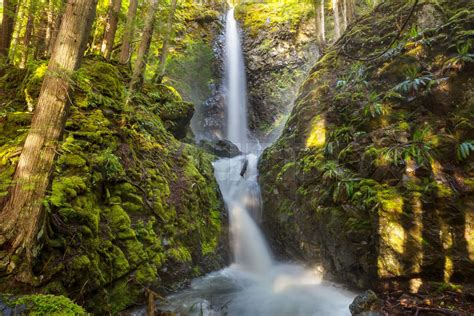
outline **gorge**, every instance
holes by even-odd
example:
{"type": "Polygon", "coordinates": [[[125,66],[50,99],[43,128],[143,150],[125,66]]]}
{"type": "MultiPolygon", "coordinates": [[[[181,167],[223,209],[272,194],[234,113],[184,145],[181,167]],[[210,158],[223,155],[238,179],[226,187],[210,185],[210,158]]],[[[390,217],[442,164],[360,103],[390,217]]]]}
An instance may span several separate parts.
{"type": "Polygon", "coordinates": [[[0,3],[3,15],[0,45],[0,315],[111,315],[469,315],[474,313],[474,127],[473,41],[474,5],[470,0],[359,1],[355,0],[308,1],[288,0],[202,1],[70,0],[59,3],[46,0],[21,0],[0,3]],[[65,119],[36,114],[47,110],[50,103],[65,119]],[[9,23],[15,25],[6,48],[9,23]],[[63,56],[64,46],[75,53],[63,56]],[[69,27],[80,22],[84,27],[69,27]]]}

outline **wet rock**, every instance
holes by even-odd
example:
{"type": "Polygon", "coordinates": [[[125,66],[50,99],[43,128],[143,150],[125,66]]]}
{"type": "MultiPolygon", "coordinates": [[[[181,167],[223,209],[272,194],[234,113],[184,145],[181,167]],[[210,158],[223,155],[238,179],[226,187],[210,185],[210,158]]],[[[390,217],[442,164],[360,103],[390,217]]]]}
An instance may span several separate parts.
{"type": "MultiPolygon", "coordinates": [[[[242,4],[236,12],[236,17],[243,29],[242,36],[242,43],[247,67],[246,72],[248,83],[248,94],[249,128],[263,138],[267,136],[278,127],[278,124],[285,121],[280,119],[287,114],[297,94],[299,85],[307,72],[319,55],[319,50],[314,41],[314,19],[302,16],[299,23],[287,21],[283,21],[277,25],[269,23],[260,26],[255,30],[249,20],[255,19],[256,9],[255,4],[250,5],[242,4]]],[[[266,4],[258,4],[264,8],[266,4]]]]}
{"type": "Polygon", "coordinates": [[[199,143],[199,146],[208,151],[214,154],[219,157],[223,157],[230,158],[240,155],[241,153],[237,146],[230,141],[226,140],[211,141],[203,140],[199,143]]]}
{"type": "Polygon", "coordinates": [[[382,307],[382,300],[378,298],[378,297],[373,291],[369,290],[357,296],[349,307],[351,314],[359,316],[379,315],[382,307]]]}

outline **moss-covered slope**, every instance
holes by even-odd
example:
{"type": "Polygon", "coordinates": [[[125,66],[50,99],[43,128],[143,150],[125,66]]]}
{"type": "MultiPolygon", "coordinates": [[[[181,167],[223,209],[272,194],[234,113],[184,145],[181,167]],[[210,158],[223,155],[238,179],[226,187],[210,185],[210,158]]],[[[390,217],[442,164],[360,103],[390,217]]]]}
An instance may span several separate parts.
{"type": "Polygon", "coordinates": [[[473,54],[474,4],[470,1],[423,1],[416,8],[400,38],[382,57],[366,61],[358,61],[347,56],[363,59],[383,50],[396,36],[402,23],[408,18],[413,1],[385,1],[371,14],[363,17],[352,26],[334,46],[330,48],[315,66],[300,90],[297,101],[280,139],[264,153],[260,166],[264,206],[264,225],[276,251],[284,257],[297,257],[312,262],[322,262],[327,273],[358,288],[374,287],[380,289],[407,287],[414,291],[428,287],[436,282],[466,285],[474,280],[474,107],[473,54]]]}
{"type": "MultiPolygon", "coordinates": [[[[130,74],[124,68],[95,60],[87,60],[74,79],[74,100],[59,149],[51,190],[44,202],[48,217],[40,239],[45,242],[39,252],[34,271],[40,278],[42,284],[37,288],[26,288],[9,283],[8,268],[0,263],[0,291],[20,293],[31,292],[63,294],[84,306],[87,310],[99,313],[116,312],[145,299],[145,288],[164,293],[189,278],[220,267],[224,264],[225,251],[219,251],[226,233],[223,207],[211,164],[214,157],[190,145],[178,142],[167,129],[174,132],[178,125],[189,119],[189,104],[183,102],[173,89],[164,85],[145,87],[143,94],[134,95],[126,106],[126,83],[130,74]]],[[[1,102],[0,107],[0,196],[5,197],[27,132],[33,108],[46,67],[45,63],[37,63],[26,70],[4,69],[0,81],[1,102]]]]}

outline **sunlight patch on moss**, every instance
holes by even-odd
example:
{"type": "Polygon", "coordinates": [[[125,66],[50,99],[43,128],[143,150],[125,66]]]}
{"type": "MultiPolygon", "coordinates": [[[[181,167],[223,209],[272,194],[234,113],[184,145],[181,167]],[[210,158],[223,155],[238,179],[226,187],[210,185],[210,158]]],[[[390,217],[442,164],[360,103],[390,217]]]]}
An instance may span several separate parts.
{"type": "Polygon", "coordinates": [[[309,135],[306,141],[306,146],[307,148],[311,148],[316,147],[316,148],[321,147],[325,144],[326,140],[326,124],[325,119],[321,118],[319,115],[314,118],[313,119],[311,123],[311,130],[309,135]]]}

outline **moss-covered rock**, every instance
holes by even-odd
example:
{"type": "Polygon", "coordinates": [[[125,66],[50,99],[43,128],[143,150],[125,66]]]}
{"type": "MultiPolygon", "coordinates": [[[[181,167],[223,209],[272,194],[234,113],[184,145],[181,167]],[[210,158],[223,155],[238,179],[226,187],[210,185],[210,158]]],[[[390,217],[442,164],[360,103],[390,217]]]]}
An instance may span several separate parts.
{"type": "Polygon", "coordinates": [[[295,257],[312,262],[322,262],[328,275],[359,288],[375,287],[382,290],[404,288],[415,292],[429,287],[431,282],[439,281],[465,285],[474,279],[472,213],[473,207],[472,180],[474,176],[474,153],[468,149],[474,136],[473,116],[474,110],[473,95],[474,91],[472,53],[472,33],[474,17],[474,7],[471,1],[423,1],[416,9],[400,39],[382,57],[363,61],[354,61],[350,56],[362,59],[385,49],[397,32],[397,22],[408,17],[412,3],[398,1],[384,1],[369,15],[361,17],[315,65],[301,89],[283,133],[279,140],[264,152],[260,166],[264,204],[264,225],[276,251],[283,257],[295,257]]]}
{"type": "Polygon", "coordinates": [[[300,86],[311,66],[319,55],[319,49],[316,44],[315,37],[316,33],[314,19],[311,15],[312,9],[310,2],[294,0],[286,1],[252,1],[241,2],[235,9],[235,15],[242,28],[242,42],[246,65],[246,73],[248,82],[249,120],[249,127],[262,138],[274,139],[281,130],[300,86]]]}
{"type": "MultiPolygon", "coordinates": [[[[126,79],[123,68],[89,58],[75,77],[75,101],[70,110],[63,139],[59,146],[51,190],[44,202],[48,214],[43,234],[44,244],[35,264],[34,273],[42,279],[40,287],[28,289],[12,284],[0,263],[0,291],[36,292],[66,295],[72,298],[89,311],[96,313],[116,313],[145,299],[145,288],[164,293],[199,273],[219,268],[226,263],[226,225],[223,206],[211,163],[214,157],[192,146],[179,142],[169,131],[177,132],[188,123],[193,108],[191,104],[185,103],[174,89],[164,86],[146,86],[142,94],[135,95],[129,103],[125,104],[126,79]]],[[[17,72],[14,68],[8,69],[0,82],[2,95],[10,96],[1,100],[0,136],[0,199],[6,195],[31,118],[27,94],[16,93],[16,87],[24,85],[31,91],[37,91],[35,85],[41,84],[41,77],[37,78],[43,63],[25,71],[17,72]],[[17,84],[11,85],[3,80],[10,80],[14,73],[17,84]]],[[[28,95],[34,99],[33,92],[28,95]]]]}
{"type": "Polygon", "coordinates": [[[14,296],[8,295],[0,295],[0,313],[3,315],[33,315],[37,316],[56,315],[88,315],[83,308],[77,305],[68,298],[63,296],[45,295],[37,294],[35,295],[14,296]]]}

